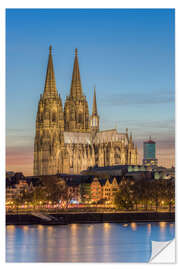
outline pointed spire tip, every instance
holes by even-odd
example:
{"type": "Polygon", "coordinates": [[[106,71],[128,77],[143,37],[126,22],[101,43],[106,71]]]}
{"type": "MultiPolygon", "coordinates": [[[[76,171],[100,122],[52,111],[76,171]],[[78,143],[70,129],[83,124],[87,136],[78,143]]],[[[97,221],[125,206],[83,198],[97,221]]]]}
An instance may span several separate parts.
{"type": "Polygon", "coordinates": [[[96,89],[94,86],[94,90],[93,103],[93,109],[92,114],[94,115],[98,115],[97,109],[96,96],[96,89]]]}
{"type": "Polygon", "coordinates": [[[83,95],[81,84],[80,74],[78,61],[77,52],[77,48],[75,48],[75,55],[73,69],[71,85],[70,96],[77,97],[75,98],[79,97],[82,97],[83,95]]]}
{"type": "Polygon", "coordinates": [[[45,83],[44,92],[43,96],[45,97],[46,95],[46,97],[55,96],[53,95],[57,96],[56,84],[54,72],[52,56],[51,51],[52,51],[52,47],[50,44],[49,48],[48,65],[47,64],[46,78],[45,83]]]}

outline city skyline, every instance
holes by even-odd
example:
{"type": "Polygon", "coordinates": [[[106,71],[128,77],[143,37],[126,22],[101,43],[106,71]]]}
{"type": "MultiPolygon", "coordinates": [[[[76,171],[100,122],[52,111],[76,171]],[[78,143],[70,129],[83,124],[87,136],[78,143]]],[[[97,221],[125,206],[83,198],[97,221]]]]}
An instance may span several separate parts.
{"type": "Polygon", "coordinates": [[[143,142],[150,134],[157,145],[157,157],[159,161],[159,165],[170,166],[174,165],[174,10],[64,10],[7,10],[7,78],[6,106],[7,150],[7,170],[23,171],[25,175],[32,174],[33,162],[33,149],[35,130],[35,118],[39,96],[43,93],[48,55],[48,45],[54,46],[52,51],[57,88],[64,103],[65,97],[69,93],[72,71],[75,47],[78,48],[79,61],[83,93],[87,96],[90,114],[92,110],[93,88],[96,84],[98,110],[100,116],[101,130],[116,127],[121,132],[125,132],[125,127],[131,131],[138,146],[139,159],[137,163],[142,164],[143,152],[143,142]],[[64,28],[58,28],[63,23],[64,28]],[[48,33],[43,30],[48,29],[48,33]]]}

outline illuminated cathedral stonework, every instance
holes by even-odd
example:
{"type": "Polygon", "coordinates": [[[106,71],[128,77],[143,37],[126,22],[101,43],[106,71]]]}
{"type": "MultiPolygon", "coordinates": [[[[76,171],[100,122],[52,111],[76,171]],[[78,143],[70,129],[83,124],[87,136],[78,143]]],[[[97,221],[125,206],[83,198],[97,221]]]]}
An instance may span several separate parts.
{"type": "Polygon", "coordinates": [[[94,88],[93,107],[91,117],[89,113],[88,103],[82,89],[77,52],[77,48],[75,51],[75,56],[70,93],[66,98],[64,109],[62,103],[61,98],[57,91],[52,58],[51,45],[49,51],[49,56],[45,84],[43,95],[40,95],[36,120],[36,133],[34,143],[34,175],[50,175],[58,173],[78,174],[89,167],[97,166],[102,167],[102,166],[125,165],[127,164],[132,165],[137,165],[137,147],[135,147],[132,138],[132,133],[129,137],[127,128],[125,133],[119,133],[116,129],[99,131],[99,117],[97,109],[96,96],[96,92],[94,88]]]}

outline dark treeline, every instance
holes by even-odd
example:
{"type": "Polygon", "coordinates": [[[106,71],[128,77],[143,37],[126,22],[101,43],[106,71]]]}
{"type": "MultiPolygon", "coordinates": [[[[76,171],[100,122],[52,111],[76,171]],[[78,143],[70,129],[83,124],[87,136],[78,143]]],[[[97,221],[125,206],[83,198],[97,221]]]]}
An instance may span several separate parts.
{"type": "MultiPolygon", "coordinates": [[[[168,207],[170,212],[174,206],[175,202],[175,184],[174,179],[166,180],[144,179],[136,180],[124,178],[120,181],[119,188],[114,197],[114,204],[117,209],[122,210],[154,210],[158,211],[159,208],[168,207]]],[[[68,192],[68,188],[65,181],[61,179],[54,176],[43,176],[39,184],[35,186],[28,190],[23,190],[14,200],[14,204],[18,207],[24,203],[31,204],[34,208],[38,205],[43,205],[49,202],[53,204],[57,204],[61,202],[61,206],[66,209],[72,198],[72,194],[68,192]]],[[[85,195],[84,193],[90,193],[89,188],[84,189],[80,189],[82,203],[85,195]]],[[[105,204],[106,200],[102,199],[96,204],[105,204]]]]}
{"type": "Polygon", "coordinates": [[[27,190],[23,190],[16,198],[15,196],[14,202],[17,207],[22,204],[27,203],[31,203],[35,208],[35,206],[40,204],[42,205],[48,203],[46,202],[50,202],[53,204],[58,203],[63,201],[65,205],[69,202],[71,198],[68,196],[67,185],[66,185],[64,180],[60,179],[55,176],[43,176],[38,184],[39,185],[33,186],[27,190]]]}
{"type": "Polygon", "coordinates": [[[120,190],[116,193],[115,198],[115,204],[117,208],[121,209],[134,210],[138,210],[138,206],[144,206],[144,210],[151,210],[154,205],[156,212],[159,207],[164,205],[168,205],[170,212],[175,202],[175,184],[173,179],[167,180],[159,180],[151,179],[153,180],[142,179],[138,181],[135,181],[127,179],[123,179],[120,184],[120,190]]]}

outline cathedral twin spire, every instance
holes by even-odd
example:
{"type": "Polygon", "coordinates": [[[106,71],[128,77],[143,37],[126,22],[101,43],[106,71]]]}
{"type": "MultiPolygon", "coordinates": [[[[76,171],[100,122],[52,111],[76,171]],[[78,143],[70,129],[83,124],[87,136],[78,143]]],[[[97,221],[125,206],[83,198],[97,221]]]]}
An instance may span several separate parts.
{"type": "Polygon", "coordinates": [[[56,84],[54,70],[52,56],[52,46],[49,46],[49,56],[47,69],[46,76],[44,91],[43,97],[45,98],[52,97],[57,97],[58,94],[56,88],[56,84]]]}
{"type": "MultiPolygon", "coordinates": [[[[78,58],[77,47],[75,50],[75,55],[73,69],[71,85],[70,90],[70,95],[66,99],[64,109],[64,131],[89,132],[90,131],[89,114],[88,104],[86,98],[83,93],[81,82],[78,58]]],[[[44,99],[51,98],[58,98],[58,93],[56,88],[56,84],[53,64],[52,55],[52,45],[49,48],[49,53],[48,64],[47,68],[45,84],[43,96],[44,99]]],[[[93,115],[98,116],[97,113],[96,95],[96,91],[94,89],[93,108],[93,115]]]]}
{"type": "Polygon", "coordinates": [[[72,78],[70,94],[71,97],[76,98],[82,97],[83,94],[82,89],[80,76],[79,65],[78,61],[77,48],[75,50],[75,56],[73,69],[72,78]]]}
{"type": "MultiPolygon", "coordinates": [[[[44,91],[44,97],[50,97],[55,96],[58,94],[56,88],[56,83],[54,71],[52,56],[52,47],[50,44],[49,49],[49,53],[48,64],[46,74],[45,84],[44,91]]],[[[83,93],[81,83],[79,67],[78,59],[77,48],[75,50],[75,56],[71,83],[70,96],[74,98],[78,98],[83,96],[83,93]]]]}

